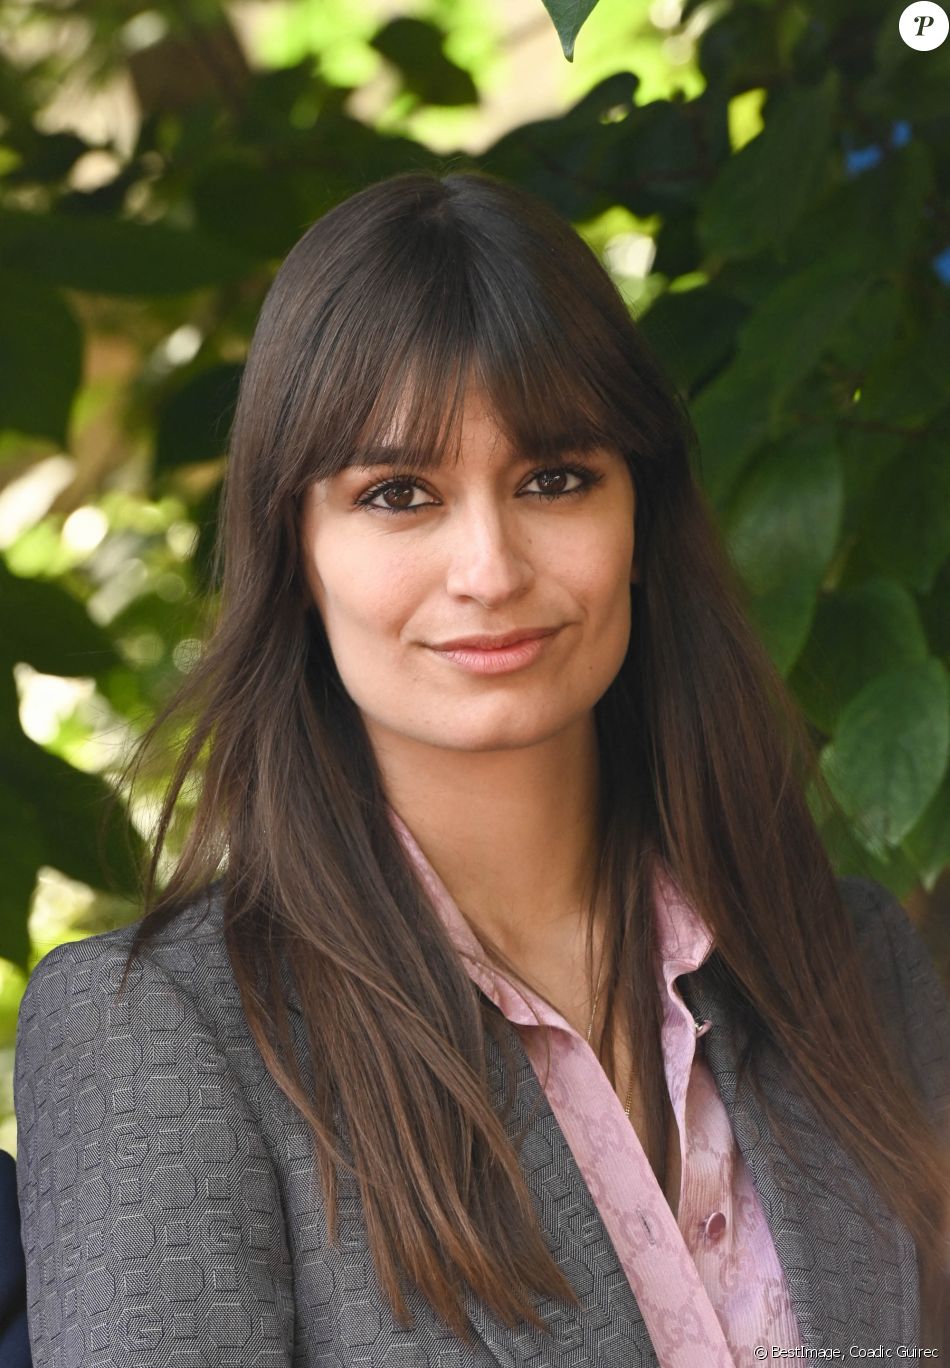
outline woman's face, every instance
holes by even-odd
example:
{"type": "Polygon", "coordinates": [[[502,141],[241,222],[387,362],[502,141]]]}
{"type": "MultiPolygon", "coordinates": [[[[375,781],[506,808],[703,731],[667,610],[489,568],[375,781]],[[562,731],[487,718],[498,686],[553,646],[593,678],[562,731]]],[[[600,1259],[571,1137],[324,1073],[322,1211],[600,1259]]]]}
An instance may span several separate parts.
{"type": "Polygon", "coordinates": [[[630,583],[634,577],[634,488],[626,462],[607,448],[579,456],[569,451],[541,471],[529,453],[510,449],[478,391],[469,390],[464,411],[460,457],[422,475],[400,474],[399,465],[349,469],[310,486],[304,501],[301,524],[303,565],[343,684],[362,713],[371,738],[385,746],[398,738],[453,750],[486,751],[523,747],[547,741],[587,715],[615,678],[627,651],[631,624],[630,583]],[[454,656],[439,648],[458,638],[541,628],[551,633],[533,646],[454,656]]]}

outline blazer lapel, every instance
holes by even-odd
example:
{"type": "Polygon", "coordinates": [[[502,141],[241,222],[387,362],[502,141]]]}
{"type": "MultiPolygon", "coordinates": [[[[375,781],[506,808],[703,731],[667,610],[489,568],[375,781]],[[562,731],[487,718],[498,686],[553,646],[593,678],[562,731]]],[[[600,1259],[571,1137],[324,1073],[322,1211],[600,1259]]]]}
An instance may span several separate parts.
{"type": "MultiPolygon", "coordinates": [[[[498,1015],[513,1062],[515,1078],[511,1111],[504,1112],[509,1073],[504,1053],[490,1032],[485,1032],[490,1097],[512,1143],[525,1132],[518,1159],[537,1210],[546,1243],[579,1298],[580,1310],[547,1296],[534,1301],[535,1308],[550,1328],[544,1336],[526,1321],[510,1328],[467,1288],[464,1302],[473,1327],[494,1361],[506,1368],[543,1364],[548,1368],[659,1368],[658,1360],[630,1284],[593,1199],[517,1033],[483,992],[476,990],[498,1015]]],[[[291,969],[284,960],[281,967],[287,1006],[300,1023],[301,1007],[291,969]]],[[[302,1026],[297,1045],[306,1048],[302,1026]]]]}
{"type": "Polygon", "coordinates": [[[852,1343],[866,1349],[892,1344],[916,1344],[919,1337],[917,1252],[909,1234],[888,1209],[800,1091],[778,1052],[771,1047],[765,1052],[760,1077],[762,1091],[781,1128],[804,1153],[804,1171],[786,1157],[779,1146],[767,1114],[746,1078],[737,1090],[738,1063],[749,1032],[727,1009],[715,974],[715,954],[698,969],[677,979],[683,998],[694,1015],[714,1023],[702,1039],[706,1059],[731,1122],[740,1149],[752,1175],[783,1271],[804,1344],[815,1350],[839,1345],[846,1356],[852,1343]],[[871,1219],[846,1199],[848,1191],[855,1192],[871,1219]]]}
{"type": "Polygon", "coordinates": [[[659,1368],[656,1355],[632,1289],[571,1150],[552,1111],[516,1029],[506,1022],[502,1023],[513,1056],[515,1080],[513,1105],[509,1114],[503,1112],[509,1070],[501,1048],[488,1031],[485,1038],[493,1107],[504,1117],[506,1132],[514,1144],[520,1131],[525,1131],[518,1159],[538,1211],[546,1243],[577,1294],[582,1307],[578,1310],[548,1297],[535,1301],[535,1307],[551,1329],[544,1337],[526,1322],[513,1330],[488,1311],[485,1304],[470,1294],[466,1304],[474,1327],[498,1362],[507,1366],[541,1363],[561,1368],[659,1368]]]}

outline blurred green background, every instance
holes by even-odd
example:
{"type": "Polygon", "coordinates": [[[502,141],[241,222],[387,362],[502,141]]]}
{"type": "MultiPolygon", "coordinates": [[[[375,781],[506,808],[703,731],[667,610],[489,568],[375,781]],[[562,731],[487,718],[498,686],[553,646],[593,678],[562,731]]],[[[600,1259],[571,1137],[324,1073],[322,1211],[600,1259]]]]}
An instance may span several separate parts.
{"type": "MultiPolygon", "coordinates": [[[[240,370],[261,301],[278,263],[310,222],[349,193],[400,169],[481,167],[530,188],[565,214],[600,255],[689,403],[702,440],[698,476],[711,499],[768,649],[802,705],[845,822],[812,806],[838,872],[871,874],[902,898],[950,982],[950,104],[950,46],[916,53],[898,37],[899,4],[868,0],[548,0],[162,0],[0,0],[0,854],[0,1146],[15,1148],[10,1079],[17,1007],[29,969],[54,945],[137,917],[136,862],[147,848],[165,774],[147,773],[125,831],[101,818],[128,747],[195,658],[228,428],[240,370]]],[[[171,840],[172,857],[190,818],[183,802],[171,840]]]]}

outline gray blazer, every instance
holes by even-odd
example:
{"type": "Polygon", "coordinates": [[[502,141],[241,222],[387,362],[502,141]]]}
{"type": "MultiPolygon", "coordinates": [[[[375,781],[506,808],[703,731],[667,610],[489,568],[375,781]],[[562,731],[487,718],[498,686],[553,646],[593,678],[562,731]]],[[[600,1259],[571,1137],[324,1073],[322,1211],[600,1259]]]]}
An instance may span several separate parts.
{"type": "MultiPolygon", "coordinates": [[[[467,1348],[412,1289],[407,1299],[416,1321],[409,1330],[396,1323],[373,1269],[355,1180],[340,1175],[340,1242],[328,1245],[321,1189],[307,1129],[264,1069],[244,1021],[223,941],[217,900],[207,919],[190,914],[166,931],[137,968],[122,1002],[113,1000],[131,932],[126,929],[58,947],[31,976],[20,1014],[14,1088],[19,1134],[18,1181],[28,1276],[29,1330],[36,1368],[285,1368],[498,1368],[657,1368],[657,1358],[636,1301],[589,1191],[513,1028],[510,1041],[518,1063],[516,1104],[507,1126],[512,1135],[541,1095],[539,1108],[520,1159],[549,1245],[581,1299],[580,1313],[546,1298],[537,1307],[553,1331],[544,1339],[530,1325],[508,1328],[469,1292],[466,1305],[478,1338],[467,1348]]],[[[708,963],[678,981],[691,1010],[715,1024],[705,1038],[707,1059],[762,1200],[805,1345],[814,1349],[917,1345],[919,1336],[916,1251],[907,1232],[872,1198],[885,1230],[883,1239],[837,1195],[852,1179],[864,1193],[869,1187],[776,1062],[763,1081],[769,1100],[802,1142],[810,1163],[804,1176],[785,1160],[749,1087],[736,1090],[736,1062],[743,1038],[706,971],[708,963]]],[[[876,882],[843,877],[841,887],[855,920],[872,989],[910,1075],[934,1112],[950,1103],[950,1004],[921,939],[898,902],[876,882]]],[[[487,1034],[493,1096],[500,1107],[505,1085],[504,1056],[487,1034]]],[[[295,1033],[302,1044],[302,1017],[291,993],[295,1033]]]]}

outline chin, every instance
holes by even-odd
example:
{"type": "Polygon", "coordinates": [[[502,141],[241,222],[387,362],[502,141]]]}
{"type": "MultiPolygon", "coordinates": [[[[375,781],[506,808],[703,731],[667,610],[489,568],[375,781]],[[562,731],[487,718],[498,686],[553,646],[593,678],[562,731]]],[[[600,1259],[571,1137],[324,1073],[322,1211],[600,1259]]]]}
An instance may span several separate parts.
{"type": "Polygon", "coordinates": [[[520,717],[503,720],[478,720],[471,716],[416,736],[417,741],[439,748],[476,753],[521,749],[546,742],[570,725],[571,719],[552,720],[546,724],[540,722],[536,715],[531,717],[525,710],[520,717]]]}

